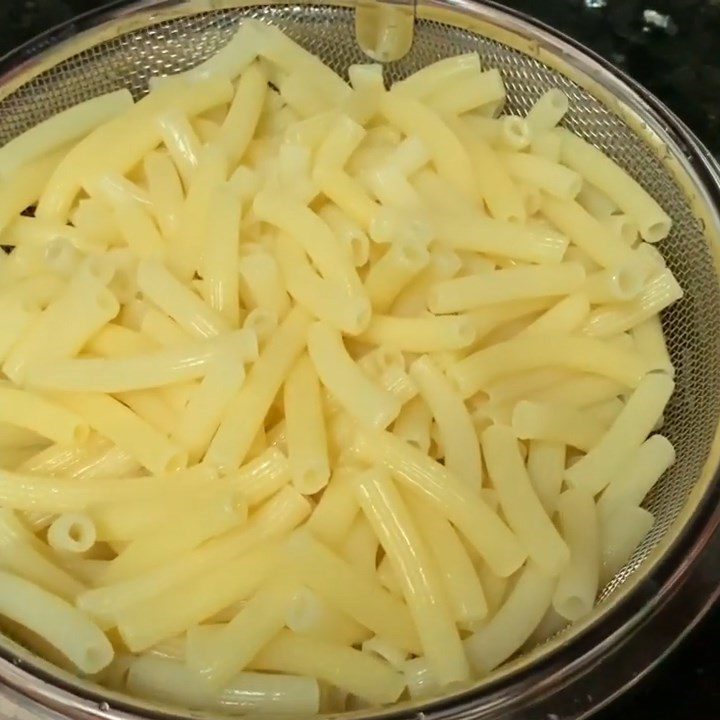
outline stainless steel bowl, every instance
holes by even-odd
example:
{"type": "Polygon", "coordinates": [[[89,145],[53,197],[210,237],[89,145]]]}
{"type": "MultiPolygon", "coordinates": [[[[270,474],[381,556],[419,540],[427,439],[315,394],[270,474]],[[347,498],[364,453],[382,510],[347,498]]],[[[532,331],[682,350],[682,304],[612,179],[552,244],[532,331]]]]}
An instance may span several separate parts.
{"type": "MultiPolygon", "coordinates": [[[[666,415],[664,430],[677,448],[678,461],[648,497],[647,506],[656,516],[656,525],[630,561],[604,589],[593,616],[518,658],[475,686],[428,703],[405,703],[389,709],[351,713],[363,717],[494,718],[532,720],[584,718],[645,674],[698,620],[716,598],[720,576],[720,520],[718,476],[720,400],[720,292],[718,274],[720,172],[708,152],[678,118],[642,88],[581,46],[524,16],[471,0],[418,0],[414,45],[403,59],[386,65],[387,80],[397,79],[436,59],[477,49],[485,66],[500,68],[508,86],[508,110],[523,113],[542,92],[553,85],[562,88],[571,100],[566,125],[616,159],[658,199],[674,220],[673,232],[660,248],[686,292],[685,298],[664,315],[663,324],[677,373],[677,390],[666,415]]],[[[239,17],[253,17],[273,22],[340,72],[365,58],[354,40],[353,3],[334,0],[297,4],[242,4],[234,0],[156,0],[95,13],[51,32],[6,57],[0,65],[0,144],[54,113],[94,95],[125,86],[142,96],[151,76],[186,69],[205,59],[228,40],[239,17]]],[[[0,640],[0,716],[8,718],[80,718],[211,717],[155,706],[113,693],[51,666],[9,639],[0,640]]]]}

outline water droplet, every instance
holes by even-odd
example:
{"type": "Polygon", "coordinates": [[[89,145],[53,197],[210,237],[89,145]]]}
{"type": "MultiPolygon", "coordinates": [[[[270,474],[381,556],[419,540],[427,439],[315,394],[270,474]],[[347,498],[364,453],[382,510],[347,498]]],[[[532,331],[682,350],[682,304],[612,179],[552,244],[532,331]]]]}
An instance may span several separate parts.
{"type": "Polygon", "coordinates": [[[584,0],[584,4],[586,8],[593,9],[601,9],[607,7],[607,0],[584,0]]]}
{"type": "Polygon", "coordinates": [[[99,710],[104,713],[105,713],[109,712],[111,708],[110,707],[109,703],[105,702],[103,702],[99,704],[99,710]]]}

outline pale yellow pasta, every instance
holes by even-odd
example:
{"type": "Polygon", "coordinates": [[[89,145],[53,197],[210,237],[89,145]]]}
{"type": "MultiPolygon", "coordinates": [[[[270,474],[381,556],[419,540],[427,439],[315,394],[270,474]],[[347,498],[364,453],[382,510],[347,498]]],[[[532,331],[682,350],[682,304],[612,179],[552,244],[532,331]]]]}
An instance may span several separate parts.
{"type": "Polygon", "coordinates": [[[630,457],[624,465],[621,471],[617,472],[607,487],[600,496],[597,503],[597,507],[601,517],[605,518],[612,514],[615,509],[623,505],[639,505],[662,475],[675,462],[675,450],[669,441],[661,435],[653,435],[644,442],[630,457]]]}
{"type": "Polygon", "coordinates": [[[481,436],[483,452],[489,476],[498,494],[500,505],[509,525],[525,548],[530,558],[544,572],[555,578],[568,563],[570,555],[568,548],[550,520],[532,486],[519,451],[517,440],[510,429],[500,426],[492,426],[484,431],[481,436]]]}
{"type": "Polygon", "coordinates": [[[96,541],[97,534],[92,518],[88,515],[76,513],[67,513],[61,515],[52,522],[48,529],[47,540],[50,547],[60,552],[84,553],[91,549],[96,541]]]}
{"type": "Polygon", "coordinates": [[[428,167],[424,167],[411,178],[413,186],[420,196],[420,200],[429,211],[445,214],[459,213],[467,215],[474,209],[471,202],[456,193],[451,185],[443,179],[432,169],[428,167]]]}
{"type": "Polygon", "coordinates": [[[396,363],[392,349],[379,346],[376,350],[358,359],[358,366],[384,389],[397,398],[403,405],[417,396],[418,392],[417,386],[405,369],[404,357],[398,352],[399,357],[396,363]],[[386,356],[378,359],[375,355],[386,356]]]}
{"type": "Polygon", "coordinates": [[[281,233],[274,241],[277,249],[276,257],[288,292],[293,299],[316,317],[328,323],[342,332],[355,335],[365,329],[370,320],[371,308],[369,300],[365,294],[349,294],[339,283],[321,278],[313,269],[304,251],[292,238],[281,233]]]}
{"type": "Polygon", "coordinates": [[[359,290],[361,283],[353,264],[338,246],[333,232],[321,218],[309,208],[277,195],[272,196],[268,193],[258,193],[253,204],[253,210],[258,219],[266,221],[291,237],[306,251],[324,278],[335,280],[349,291],[355,292],[359,290]]]}
{"type": "Polygon", "coordinates": [[[346,216],[344,212],[334,203],[327,203],[319,210],[319,215],[327,224],[335,234],[339,241],[346,249],[356,267],[364,266],[369,260],[369,239],[364,230],[352,219],[346,216]]]}
{"type": "Polygon", "coordinates": [[[216,336],[229,328],[229,324],[199,297],[184,285],[160,262],[150,260],[139,263],[137,277],[138,285],[143,294],[183,328],[194,336],[204,338],[216,336]]]}
{"type": "Polygon", "coordinates": [[[436,512],[422,499],[410,492],[405,492],[403,496],[414,519],[417,523],[419,531],[434,558],[456,623],[467,626],[471,626],[485,618],[488,612],[487,604],[482,586],[471,561],[457,533],[450,523],[436,512]]]}
{"type": "Polygon", "coordinates": [[[584,489],[596,495],[607,486],[614,474],[649,435],[673,392],[674,383],[668,375],[657,373],[648,373],[629,398],[620,414],[593,449],[565,472],[565,480],[575,487],[584,489]]]}
{"type": "Polygon", "coordinates": [[[429,452],[430,444],[430,431],[432,423],[432,411],[423,398],[418,396],[405,403],[393,425],[392,430],[393,434],[425,453],[429,452]]]}
{"type": "Polygon", "coordinates": [[[94,674],[106,667],[113,659],[114,651],[109,641],[101,630],[85,615],[66,601],[30,582],[10,573],[0,571],[0,614],[33,632],[48,642],[65,656],[83,673],[94,674]]]}
{"type": "Polygon", "coordinates": [[[368,629],[342,612],[332,607],[318,596],[315,592],[304,587],[300,587],[296,593],[293,605],[285,617],[286,626],[295,633],[343,645],[355,645],[366,640],[371,634],[368,629]]]}
{"type": "Polygon", "coordinates": [[[350,476],[355,470],[339,466],[334,469],[331,479],[317,506],[310,517],[307,524],[312,533],[326,544],[332,547],[337,547],[347,535],[359,510],[354,494],[350,476]]]}
{"type": "Polygon", "coordinates": [[[674,367],[668,352],[659,316],[654,316],[633,327],[631,333],[636,350],[646,359],[649,370],[657,370],[666,372],[674,377],[674,367]]]}
{"type": "Polygon", "coordinates": [[[211,688],[218,690],[224,688],[233,677],[243,670],[265,645],[284,627],[286,614],[292,607],[295,600],[296,587],[293,583],[281,580],[273,580],[261,587],[230,622],[219,627],[217,631],[197,648],[199,652],[188,653],[187,666],[202,675],[211,688]]]}
{"type": "Polygon", "coordinates": [[[436,219],[436,232],[439,240],[456,250],[464,250],[533,263],[550,264],[559,263],[562,259],[568,244],[567,240],[538,232],[532,228],[496,219],[474,215],[470,217],[455,217],[448,215],[436,219]]]}
{"type": "Polygon", "coordinates": [[[292,537],[289,549],[293,567],[299,581],[311,589],[332,606],[343,612],[369,629],[410,652],[419,652],[420,644],[416,629],[405,604],[391,595],[374,579],[357,571],[347,562],[309,534],[300,530],[292,537]]]}
{"type": "Polygon", "coordinates": [[[563,263],[556,265],[546,265],[503,269],[440,282],[430,289],[428,299],[428,306],[433,313],[450,313],[474,309],[480,306],[517,300],[568,295],[575,292],[581,288],[585,279],[585,272],[581,265],[574,263],[563,263]]]}
{"type": "Polygon", "coordinates": [[[385,428],[396,418],[400,410],[400,403],[394,396],[371,381],[360,369],[347,352],[339,332],[322,323],[315,323],[308,329],[308,352],[320,380],[350,415],[358,421],[371,427],[385,428]]]}
{"type": "Polygon", "coordinates": [[[487,673],[512,656],[525,642],[540,622],[550,606],[556,581],[545,574],[530,561],[520,572],[518,579],[502,606],[483,627],[471,635],[465,642],[465,648],[470,662],[477,672],[487,673]]]}
{"type": "Polygon", "coordinates": [[[126,451],[151,472],[160,474],[183,468],[187,465],[187,454],[178,447],[165,436],[118,401],[106,395],[91,393],[77,393],[57,396],[61,403],[82,418],[88,426],[113,442],[126,451]]]}
{"type": "MultiPolygon", "coordinates": [[[[369,225],[370,238],[378,245],[391,245],[398,242],[402,245],[411,244],[416,247],[420,246],[425,248],[433,238],[433,229],[428,218],[419,216],[415,208],[395,207],[391,204],[388,206],[379,208],[369,225]]],[[[383,254],[383,249],[375,247],[371,249],[371,259],[375,261],[383,254]]]]}
{"type": "Polygon", "coordinates": [[[29,531],[12,511],[3,508],[0,512],[0,567],[36,584],[45,590],[72,603],[85,588],[81,583],[47,557],[47,547],[29,531]]]}
{"type": "Polygon", "coordinates": [[[527,472],[535,492],[548,515],[552,517],[562,487],[566,456],[566,447],[564,443],[550,440],[531,440],[528,444],[527,472]]]}
{"type": "Polygon", "coordinates": [[[582,292],[567,296],[556,304],[527,326],[520,334],[525,335],[571,334],[580,327],[590,311],[590,305],[586,295],[582,292]]]}
{"type": "Polygon", "coordinates": [[[408,77],[394,84],[394,91],[414,97],[424,97],[445,86],[451,80],[458,78],[471,76],[481,71],[480,59],[478,53],[467,53],[439,60],[417,71],[408,77]]]}
{"type": "Polygon", "coordinates": [[[284,316],[289,308],[289,299],[281,279],[279,269],[271,254],[267,253],[255,253],[241,257],[239,264],[240,286],[240,295],[245,306],[251,308],[263,308],[275,313],[280,318],[284,316]]]}
{"type": "Polygon", "coordinates": [[[494,379],[520,372],[548,366],[558,366],[578,371],[597,374],[630,387],[636,387],[646,372],[645,363],[636,352],[618,348],[594,339],[574,336],[545,338],[538,336],[516,338],[478,351],[450,368],[450,374],[466,399],[485,387],[494,379]]]}
{"type": "Polygon", "coordinates": [[[657,242],[668,235],[672,223],[670,218],[644,188],[609,157],[586,141],[567,131],[563,131],[562,158],[563,162],[578,172],[587,180],[603,192],[627,214],[637,222],[643,239],[649,242],[657,242]]]}
{"type": "MultiPolygon", "coordinates": [[[[186,282],[192,278],[195,272],[201,271],[202,240],[209,230],[210,208],[215,189],[226,180],[228,173],[227,158],[216,145],[203,146],[198,161],[198,165],[189,185],[186,198],[180,211],[178,232],[168,253],[168,266],[178,278],[186,282]]],[[[157,287],[158,292],[166,292],[174,287],[175,291],[168,300],[179,304],[181,294],[176,282],[171,284],[171,279],[155,270],[155,275],[150,275],[149,281],[164,282],[165,289],[157,287]]],[[[195,301],[190,302],[190,298],[185,297],[186,310],[192,309],[207,315],[211,311],[204,312],[195,301]]],[[[160,309],[165,309],[162,304],[158,303],[160,309]]]]}
{"type": "Polygon", "coordinates": [[[375,575],[379,545],[378,537],[364,515],[360,515],[354,522],[339,549],[341,556],[355,568],[371,577],[375,575]]]}
{"type": "Polygon", "coordinates": [[[98,249],[92,240],[88,239],[77,229],[69,225],[21,215],[14,219],[0,234],[0,241],[3,246],[16,247],[24,245],[34,245],[45,246],[45,263],[49,268],[65,275],[69,274],[68,262],[61,264],[58,260],[68,260],[66,256],[71,255],[76,262],[81,257],[80,250],[87,252],[98,249]],[[53,258],[52,254],[58,254],[58,248],[63,248],[64,256],[53,258]]]}
{"type": "Polygon", "coordinates": [[[468,411],[463,401],[440,370],[429,357],[424,356],[413,362],[410,368],[410,375],[417,384],[422,397],[429,407],[440,432],[444,453],[444,463],[448,470],[473,488],[478,488],[482,485],[483,473],[479,443],[468,411]]]}
{"type": "Polygon", "coordinates": [[[592,312],[587,320],[583,329],[586,334],[598,337],[606,337],[627,331],[655,316],[670,305],[683,297],[683,291],[676,279],[669,270],[664,270],[648,282],[636,297],[628,302],[599,308],[592,312]]]}
{"type": "Polygon", "coordinates": [[[490,105],[501,105],[505,99],[505,88],[499,71],[495,69],[482,72],[474,73],[466,77],[457,77],[428,95],[426,102],[437,112],[443,115],[458,115],[490,105]]]}
{"type": "Polygon", "coordinates": [[[162,394],[153,390],[131,390],[127,392],[115,393],[115,398],[128,407],[139,417],[148,422],[157,430],[166,435],[170,434],[175,426],[175,419],[172,408],[162,395],[162,394]]]}
{"type": "Polygon", "coordinates": [[[534,134],[552,128],[558,124],[568,109],[569,102],[567,97],[564,92],[556,88],[552,88],[541,95],[533,105],[526,117],[527,122],[534,134]]]}
{"type": "Polygon", "coordinates": [[[626,386],[619,382],[594,374],[579,373],[558,380],[544,387],[531,391],[531,399],[541,402],[551,402],[580,408],[587,407],[596,403],[613,399],[626,389],[626,386]]]}
{"type": "Polygon", "coordinates": [[[365,280],[364,286],[374,311],[378,313],[387,312],[397,296],[408,283],[428,264],[430,256],[426,248],[416,242],[402,241],[397,241],[392,243],[390,247],[380,260],[372,266],[365,280]]]}
{"type": "Polygon", "coordinates": [[[34,432],[55,442],[63,444],[82,443],[89,436],[89,428],[82,418],[61,406],[35,393],[10,387],[0,386],[0,422],[6,422],[34,432]]]}
{"type": "Polygon", "coordinates": [[[402,587],[398,579],[398,576],[394,569],[389,557],[385,555],[378,565],[377,570],[377,578],[384,588],[388,590],[392,594],[398,597],[402,597],[402,587]]]}
{"type": "Polygon", "coordinates": [[[245,522],[248,511],[247,504],[241,492],[221,488],[213,491],[199,492],[195,498],[195,502],[175,513],[171,512],[166,520],[159,523],[151,533],[140,536],[129,543],[109,564],[102,578],[104,584],[116,583],[132,578],[188,552],[210,539],[220,535],[245,522]]]}
{"type": "Polygon", "coordinates": [[[485,503],[478,494],[427,455],[389,433],[363,431],[356,440],[358,453],[391,471],[395,477],[426,498],[431,505],[459,529],[494,570],[503,577],[510,575],[522,564],[525,554],[512,532],[485,503]]]}
{"type": "Polygon", "coordinates": [[[134,167],[159,141],[159,129],[152,120],[167,109],[171,104],[193,115],[229,100],[233,87],[228,81],[220,79],[207,79],[190,84],[182,81],[169,83],[139,101],[126,112],[107,124],[99,127],[76,145],[63,159],[54,172],[38,204],[37,216],[61,219],[65,218],[81,186],[88,190],[102,172],[109,170],[122,173],[134,167]]]}
{"type": "Polygon", "coordinates": [[[127,675],[127,688],[135,694],[148,699],[185,707],[191,710],[205,710],[230,711],[240,713],[267,714],[290,712],[303,712],[315,715],[319,710],[320,691],[316,679],[286,675],[245,672],[238,675],[221,691],[213,692],[201,676],[180,663],[166,658],[143,655],[132,660],[127,675]]]}
{"type": "Polygon", "coordinates": [[[214,189],[209,211],[208,238],[203,247],[202,273],[203,279],[203,295],[206,302],[212,309],[225,318],[231,327],[238,327],[240,319],[239,275],[237,269],[239,258],[239,229],[241,213],[240,201],[226,184],[214,189]]]}
{"type": "Polygon", "coordinates": [[[647,274],[641,263],[636,260],[632,260],[617,267],[595,272],[589,275],[583,290],[589,301],[594,304],[615,303],[632,300],[642,291],[647,279],[647,274]]]}
{"type": "Polygon", "coordinates": [[[553,596],[553,607],[563,617],[574,622],[590,614],[593,608],[598,590],[600,562],[600,549],[599,526],[597,512],[593,496],[583,490],[571,489],[561,494],[557,502],[557,509],[560,531],[570,550],[570,561],[560,574],[553,596]]]}
{"type": "Polygon", "coordinates": [[[93,473],[87,474],[83,473],[71,483],[65,478],[59,478],[6,472],[0,479],[0,499],[5,507],[31,511],[61,512],[81,511],[99,503],[127,501],[135,495],[139,498],[156,498],[175,484],[180,488],[191,487],[198,482],[216,476],[215,472],[207,468],[197,466],[191,469],[153,476],[135,477],[105,477],[99,482],[93,473]]]}
{"type": "Polygon", "coordinates": [[[303,355],[289,374],[284,385],[284,407],[286,422],[286,431],[290,471],[293,483],[301,493],[310,495],[320,491],[328,482],[330,474],[325,423],[321,402],[320,387],[318,377],[308,356],[303,355]]]}
{"type": "Polygon", "coordinates": [[[190,70],[170,78],[170,82],[176,78],[198,81],[205,78],[220,77],[233,80],[255,59],[258,53],[258,47],[263,27],[260,23],[254,20],[249,19],[239,23],[237,30],[226,44],[207,59],[190,70]]]}
{"type": "Polygon", "coordinates": [[[505,164],[512,178],[519,182],[527,183],[542,190],[547,193],[562,200],[571,200],[576,197],[581,188],[582,182],[581,176],[561,164],[540,156],[527,153],[502,153],[500,157],[505,164]]]}
{"type": "Polygon", "coordinates": [[[32,303],[17,297],[0,298],[0,312],[3,318],[2,328],[0,328],[0,362],[4,361],[8,354],[32,324],[39,311],[34,308],[32,303]]]}
{"type": "Polygon", "coordinates": [[[589,412],[557,404],[523,400],[515,405],[512,416],[512,428],[517,438],[525,440],[540,440],[558,442],[588,452],[601,440],[608,426],[589,412]]]}
{"type": "Polygon", "coordinates": [[[136,198],[125,192],[125,188],[118,190],[114,188],[110,191],[106,190],[108,177],[104,177],[100,184],[103,191],[103,199],[107,201],[112,213],[116,227],[122,240],[133,253],[140,257],[147,258],[162,258],[165,254],[166,250],[164,241],[149,212],[136,198]]]}
{"type": "Polygon", "coordinates": [[[170,435],[173,440],[188,451],[190,460],[194,462],[201,460],[207,450],[227,408],[231,400],[240,390],[246,377],[244,363],[249,359],[245,350],[239,342],[225,345],[207,364],[206,371],[199,385],[193,388],[187,402],[175,419],[170,435]]]}
{"type": "Polygon", "coordinates": [[[6,185],[0,199],[0,230],[4,230],[14,219],[28,207],[34,204],[42,192],[48,179],[67,151],[67,148],[62,148],[25,164],[15,170],[13,174],[13,182],[6,185]]]}
{"type": "MultiPolygon", "coordinates": [[[[184,710],[268,714],[345,712],[443,694],[452,683],[472,681],[592,611],[598,590],[634,551],[653,522],[640,503],[675,459],[673,446],[657,433],[674,383],[659,313],[683,293],[653,242],[668,233],[670,220],[628,175],[559,125],[569,100],[558,88],[543,94],[526,116],[499,113],[506,95],[500,70],[482,67],[477,52],[441,60],[386,88],[381,63],[351,66],[348,82],[272,24],[246,19],[217,54],[185,73],[150,79],[148,95],[134,103],[126,90],[97,98],[53,117],[0,149],[0,244],[12,250],[0,255],[0,569],[0,609],[19,629],[18,638],[114,688],[184,710]],[[60,615],[78,632],[72,637],[55,628],[60,615]],[[25,596],[51,614],[16,605],[25,596]]],[[[361,38],[380,57],[389,57],[407,40],[403,12],[386,9],[359,19],[383,36],[361,38]]]]}
{"type": "Polygon", "coordinates": [[[350,692],[374,704],[382,704],[396,701],[404,689],[403,677],[384,662],[363,652],[335,643],[331,643],[295,634],[284,630],[253,659],[251,665],[253,669],[311,675],[350,692]]]}
{"type": "Polygon", "coordinates": [[[366,133],[365,129],[346,115],[341,113],[334,120],[325,138],[318,148],[315,158],[313,174],[317,181],[329,171],[342,169],[361,142],[366,133]]]}
{"type": "Polygon", "coordinates": [[[394,668],[401,670],[404,663],[408,657],[408,653],[376,635],[364,641],[361,646],[362,651],[368,654],[381,658],[394,668]]]}
{"type": "Polygon", "coordinates": [[[463,316],[453,317],[437,317],[431,316],[406,318],[375,314],[366,330],[358,336],[359,340],[412,353],[426,353],[459,349],[470,346],[475,338],[475,331],[471,320],[463,316]]]}
{"type": "Polygon", "coordinates": [[[78,600],[79,606],[91,615],[119,618],[119,614],[147,601],[178,584],[196,577],[276,537],[281,537],[304,520],[309,513],[310,507],[306,500],[291,488],[286,487],[266,504],[244,525],[238,527],[205,543],[190,553],[176,558],[158,568],[152,569],[129,580],[86,592],[78,600]]]}
{"type": "Polygon", "coordinates": [[[180,213],[184,197],[184,191],[177,171],[168,155],[160,151],[155,151],[145,156],[143,163],[144,174],[148,188],[148,194],[155,219],[164,237],[172,242],[176,236],[178,229],[180,213]]]}
{"type": "Polygon", "coordinates": [[[254,62],[247,67],[241,74],[236,86],[235,92],[227,114],[223,122],[218,143],[236,163],[242,159],[255,132],[259,121],[262,108],[268,89],[267,78],[260,63],[254,62]]]}
{"type": "Polygon", "coordinates": [[[351,218],[362,227],[367,230],[370,226],[378,211],[379,207],[364,189],[360,182],[344,171],[337,170],[325,172],[319,179],[320,189],[329,200],[336,204],[351,218]]]}
{"type": "Polygon", "coordinates": [[[474,177],[481,195],[493,217],[500,220],[524,222],[526,215],[523,199],[518,187],[511,178],[497,154],[482,137],[475,133],[470,126],[459,121],[450,125],[460,139],[470,158],[474,169],[474,177]]]}
{"type": "Polygon", "coordinates": [[[632,259],[632,251],[624,242],[607,231],[603,225],[574,200],[562,200],[545,194],[542,201],[542,211],[548,220],[594,261],[603,267],[612,268],[620,265],[632,259]]]}
{"type": "Polygon", "coordinates": [[[181,112],[176,109],[172,109],[158,117],[157,122],[159,126],[161,139],[180,175],[186,188],[190,185],[190,180],[196,169],[198,164],[201,146],[201,142],[189,120],[187,114],[181,112]]]}
{"type": "Polygon", "coordinates": [[[551,130],[544,130],[546,131],[533,132],[530,145],[530,151],[535,155],[545,158],[554,162],[559,162],[560,158],[561,145],[562,139],[560,134],[551,130]]]}
{"type": "Polygon", "coordinates": [[[576,199],[579,204],[591,215],[595,218],[601,221],[606,222],[611,215],[618,211],[618,206],[607,195],[585,179],[584,178],[583,186],[576,199]]]}
{"type": "Polygon", "coordinates": [[[421,657],[410,659],[404,662],[401,667],[406,685],[410,696],[414,700],[418,700],[435,696],[441,691],[441,687],[438,681],[432,674],[429,666],[426,660],[421,657]]]}
{"type": "Polygon", "coordinates": [[[283,487],[290,479],[287,458],[276,447],[268,447],[262,453],[228,477],[233,486],[242,494],[249,506],[253,507],[265,501],[283,487]]]}
{"type": "Polygon", "coordinates": [[[127,110],[133,103],[132,97],[128,90],[124,89],[103,95],[99,95],[56,114],[6,143],[0,152],[0,175],[6,178],[23,166],[46,156],[61,147],[86,135],[91,131],[127,110]]]}
{"type": "Polygon", "coordinates": [[[250,447],[254,436],[263,423],[264,418],[292,365],[305,348],[307,329],[311,320],[304,311],[295,306],[287,315],[250,370],[244,384],[229,406],[211,443],[206,456],[207,460],[227,469],[235,469],[241,464],[250,447]]]}
{"type": "Polygon", "coordinates": [[[441,580],[435,562],[416,528],[399,492],[388,475],[383,471],[368,471],[355,479],[359,504],[379,538],[397,573],[403,588],[403,593],[416,626],[424,654],[437,677],[443,683],[459,681],[469,677],[469,670],[458,632],[454,624],[450,609],[445,598],[441,580]]]}
{"type": "Polygon", "coordinates": [[[606,517],[600,516],[600,533],[601,555],[600,584],[605,586],[630,559],[654,525],[654,517],[650,512],[633,504],[627,505],[617,505],[613,512],[606,517]]]}
{"type": "Polygon", "coordinates": [[[257,342],[254,334],[246,330],[238,330],[224,335],[204,340],[190,340],[171,349],[161,349],[145,354],[114,358],[78,358],[70,360],[58,360],[51,365],[36,363],[29,364],[26,372],[28,384],[38,388],[65,391],[118,392],[160,387],[202,378],[210,371],[217,360],[228,353],[241,362],[253,361],[257,356],[257,342]]]}
{"type": "Polygon", "coordinates": [[[117,300],[107,289],[93,266],[89,262],[79,269],[60,294],[34,321],[12,349],[2,367],[6,375],[15,381],[21,379],[27,364],[38,358],[49,361],[75,355],[95,332],[117,315],[119,308],[117,300]]]}
{"type": "Polygon", "coordinates": [[[497,119],[499,126],[499,145],[510,150],[525,150],[529,145],[532,137],[530,129],[525,119],[514,115],[508,115],[497,119]]]}
{"type": "Polygon", "coordinates": [[[143,652],[163,641],[176,637],[188,628],[206,621],[239,600],[244,600],[251,596],[262,583],[273,574],[279,563],[280,555],[277,544],[267,543],[257,548],[188,580],[182,580],[157,593],[146,602],[119,612],[118,617],[118,629],[124,641],[133,652],[143,652]],[[207,592],[199,593],[195,592],[200,585],[207,588],[207,592]],[[174,602],[179,595],[185,599],[183,603],[174,602]]]}
{"type": "Polygon", "coordinates": [[[116,323],[108,323],[86,343],[84,350],[90,354],[102,357],[124,357],[146,353],[157,348],[157,344],[153,340],[130,328],[116,323]]]}
{"type": "Polygon", "coordinates": [[[470,157],[461,143],[441,117],[425,105],[400,92],[391,92],[384,95],[381,101],[381,111],[388,120],[396,125],[407,135],[415,135],[421,138],[430,153],[439,175],[449,182],[462,196],[475,197],[477,184],[470,157]]]}

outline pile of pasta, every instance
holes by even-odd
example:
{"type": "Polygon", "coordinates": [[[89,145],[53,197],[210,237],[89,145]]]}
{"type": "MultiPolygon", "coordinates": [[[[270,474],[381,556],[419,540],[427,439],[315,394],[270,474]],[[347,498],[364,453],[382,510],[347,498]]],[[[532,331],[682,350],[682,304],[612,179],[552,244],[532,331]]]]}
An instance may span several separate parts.
{"type": "Polygon", "coordinates": [[[558,89],[543,93],[526,116],[500,115],[506,93],[498,70],[482,69],[476,53],[440,60],[386,89],[379,64],[353,65],[347,82],[273,26],[245,21],[221,52],[186,74],[152,80],[150,93],[135,103],[126,90],[93,98],[36,126],[0,149],[0,315],[0,616],[12,635],[64,666],[116,689],[185,708],[265,712],[338,711],[429,697],[485,676],[514,655],[591,613],[599,591],[635,551],[654,523],[641,501],[674,459],[673,446],[658,431],[674,378],[658,314],[683,294],[655,245],[670,232],[670,219],[646,191],[598,149],[559,126],[569,102],[558,89]]]}

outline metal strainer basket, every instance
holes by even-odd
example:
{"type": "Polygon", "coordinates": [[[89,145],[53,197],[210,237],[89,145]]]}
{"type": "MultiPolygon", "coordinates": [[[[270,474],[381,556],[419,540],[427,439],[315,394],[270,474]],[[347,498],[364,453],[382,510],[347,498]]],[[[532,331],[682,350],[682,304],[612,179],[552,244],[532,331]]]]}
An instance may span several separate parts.
{"type": "MultiPolygon", "coordinates": [[[[673,219],[673,232],[660,246],[668,264],[686,292],[685,297],[664,315],[663,324],[677,375],[677,390],[666,413],[663,431],[676,447],[678,460],[646,500],[656,525],[630,561],[604,589],[593,617],[519,658],[485,682],[435,702],[361,714],[414,716],[545,719],[584,717],[646,671],[700,615],[714,597],[720,574],[712,561],[716,546],[718,442],[720,411],[720,289],[717,276],[718,174],[711,158],[690,133],[666,108],[585,50],[522,17],[466,0],[428,0],[417,3],[414,45],[405,58],[385,65],[386,81],[395,81],[435,60],[467,51],[479,51],[484,66],[501,70],[508,90],[508,111],[523,114],[546,89],[559,86],[571,100],[565,125],[601,148],[647,188],[673,219]]],[[[149,77],[188,69],[207,58],[229,39],[239,18],[251,17],[274,23],[343,75],[351,63],[367,61],[356,42],[352,4],[329,0],[299,4],[248,4],[219,0],[192,2],[172,0],[136,5],[61,28],[6,58],[0,79],[0,145],[56,112],[98,94],[127,86],[138,97],[146,92],[149,77]]],[[[121,718],[177,716],[177,711],[142,704],[66,675],[8,640],[0,640],[0,718],[121,718]]]]}

